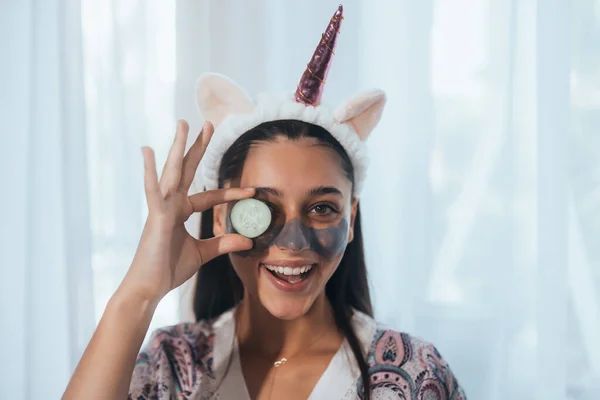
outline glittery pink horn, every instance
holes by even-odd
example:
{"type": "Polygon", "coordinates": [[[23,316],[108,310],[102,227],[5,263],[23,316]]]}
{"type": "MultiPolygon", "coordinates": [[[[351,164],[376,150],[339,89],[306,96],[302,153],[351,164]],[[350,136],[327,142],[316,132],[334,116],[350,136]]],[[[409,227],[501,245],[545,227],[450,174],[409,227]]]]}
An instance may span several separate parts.
{"type": "Polygon", "coordinates": [[[343,16],[343,8],[340,4],[338,9],[333,16],[314,53],[306,69],[301,78],[296,91],[295,96],[296,101],[306,105],[318,106],[320,102],[324,86],[335,48],[343,16]]]}

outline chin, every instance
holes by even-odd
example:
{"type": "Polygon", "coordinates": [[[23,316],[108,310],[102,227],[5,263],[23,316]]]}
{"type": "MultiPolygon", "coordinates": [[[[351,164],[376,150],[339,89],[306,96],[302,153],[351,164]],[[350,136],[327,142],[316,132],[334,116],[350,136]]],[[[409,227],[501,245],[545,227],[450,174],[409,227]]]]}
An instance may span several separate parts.
{"type": "Polygon", "coordinates": [[[277,296],[280,298],[275,298],[272,296],[259,296],[262,306],[273,316],[279,319],[289,321],[295,320],[300,318],[307,314],[314,302],[314,298],[299,299],[297,298],[284,298],[287,296],[277,296]]]}

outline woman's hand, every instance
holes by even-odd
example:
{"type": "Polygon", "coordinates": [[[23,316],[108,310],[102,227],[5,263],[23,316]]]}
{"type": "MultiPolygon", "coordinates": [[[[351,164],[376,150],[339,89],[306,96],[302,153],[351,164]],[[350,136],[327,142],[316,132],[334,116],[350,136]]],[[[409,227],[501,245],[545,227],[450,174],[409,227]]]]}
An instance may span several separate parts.
{"type": "Polygon", "coordinates": [[[191,277],[204,263],[217,256],[228,252],[251,249],[251,240],[238,235],[228,235],[199,242],[187,233],[184,223],[192,213],[203,211],[217,204],[253,196],[254,190],[232,189],[212,191],[188,196],[188,191],[214,129],[211,123],[205,123],[201,133],[186,155],[184,155],[189,126],[185,121],[179,121],[177,132],[160,180],[157,176],[153,151],[149,148],[143,148],[145,171],[145,190],[149,209],[149,213],[135,257],[121,285],[109,302],[64,394],[63,399],[127,398],[128,391],[136,358],[159,300],[167,293],[191,277]]]}
{"type": "Polygon", "coordinates": [[[159,300],[171,290],[185,282],[204,264],[215,257],[229,252],[247,250],[252,247],[252,241],[240,235],[230,234],[206,240],[197,240],[188,233],[184,225],[185,221],[195,212],[204,211],[218,204],[254,196],[254,189],[231,188],[204,192],[188,196],[188,192],[206,148],[214,131],[213,125],[208,122],[204,124],[202,131],[184,157],[189,127],[185,121],[179,121],[174,142],[171,148],[160,179],[158,181],[153,150],[148,147],[142,148],[144,159],[144,184],[149,213],[134,260],[119,290],[133,290],[148,300],[155,301],[159,300]]]}

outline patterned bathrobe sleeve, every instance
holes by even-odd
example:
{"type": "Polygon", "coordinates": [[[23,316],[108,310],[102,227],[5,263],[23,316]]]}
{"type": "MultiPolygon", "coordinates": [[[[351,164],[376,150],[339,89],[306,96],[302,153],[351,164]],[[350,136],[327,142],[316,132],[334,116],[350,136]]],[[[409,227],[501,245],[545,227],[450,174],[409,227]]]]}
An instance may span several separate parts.
{"type": "Polygon", "coordinates": [[[402,398],[416,400],[463,400],[467,398],[450,367],[434,345],[409,335],[391,330],[380,330],[376,335],[369,359],[370,385],[373,400],[395,396],[402,398]]]}
{"type": "Polygon", "coordinates": [[[150,343],[141,351],[137,358],[130,385],[128,400],[165,400],[173,398],[182,399],[188,399],[197,391],[203,378],[212,376],[212,337],[202,334],[197,325],[189,324],[181,324],[171,327],[158,329],[152,336],[150,343]]]}
{"type": "Polygon", "coordinates": [[[449,365],[434,345],[430,343],[413,338],[416,359],[422,365],[422,370],[417,376],[415,382],[415,386],[419,388],[418,392],[420,396],[419,399],[429,398],[455,400],[466,400],[466,395],[449,365]]]}
{"type": "Polygon", "coordinates": [[[135,365],[129,388],[128,400],[153,400],[158,399],[158,383],[154,374],[156,364],[150,357],[151,349],[144,349],[138,356],[135,365]]]}

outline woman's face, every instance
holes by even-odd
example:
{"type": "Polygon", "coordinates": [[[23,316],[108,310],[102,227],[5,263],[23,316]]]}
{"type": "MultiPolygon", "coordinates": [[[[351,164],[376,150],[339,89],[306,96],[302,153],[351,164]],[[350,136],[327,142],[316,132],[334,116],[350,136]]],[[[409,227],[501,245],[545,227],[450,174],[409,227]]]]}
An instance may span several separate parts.
{"type": "MultiPolygon", "coordinates": [[[[232,182],[231,186],[256,187],[256,198],[265,202],[271,208],[272,221],[268,231],[254,240],[255,244],[252,250],[230,255],[231,261],[251,300],[259,301],[272,315],[281,319],[292,320],[305,315],[319,295],[324,295],[325,286],[339,264],[347,245],[353,239],[353,228],[357,202],[352,197],[352,186],[341,166],[341,158],[333,149],[318,145],[317,139],[309,138],[293,141],[281,137],[273,142],[262,142],[252,146],[245,163],[240,181],[232,182]]],[[[220,207],[215,214],[215,235],[233,231],[228,216],[232,205],[220,207]]]]}

